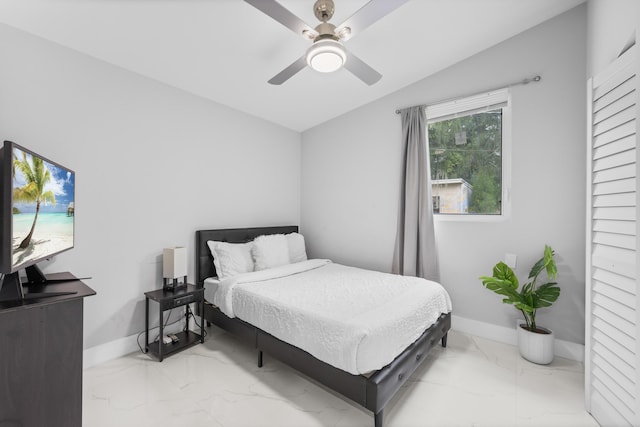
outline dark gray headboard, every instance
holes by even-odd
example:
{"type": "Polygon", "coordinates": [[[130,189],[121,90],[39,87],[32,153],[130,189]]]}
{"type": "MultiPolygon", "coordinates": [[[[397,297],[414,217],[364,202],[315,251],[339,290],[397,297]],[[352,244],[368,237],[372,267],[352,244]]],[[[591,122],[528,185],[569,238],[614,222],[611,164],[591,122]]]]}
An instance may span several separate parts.
{"type": "Polygon", "coordinates": [[[250,241],[261,235],[276,234],[286,234],[294,232],[298,232],[298,226],[277,226],[273,227],[237,228],[231,229],[200,230],[196,231],[196,285],[202,286],[206,278],[216,276],[215,268],[213,262],[213,258],[207,244],[208,240],[222,241],[232,243],[242,243],[250,241]]]}

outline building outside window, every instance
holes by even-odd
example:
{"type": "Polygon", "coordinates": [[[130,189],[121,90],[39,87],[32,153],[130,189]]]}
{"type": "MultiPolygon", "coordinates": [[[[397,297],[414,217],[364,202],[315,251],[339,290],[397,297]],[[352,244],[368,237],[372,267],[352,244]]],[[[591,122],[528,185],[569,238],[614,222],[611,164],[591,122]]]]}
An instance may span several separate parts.
{"type": "Polygon", "coordinates": [[[434,208],[437,204],[437,211],[434,209],[434,213],[452,214],[469,212],[469,203],[471,199],[471,186],[468,182],[461,178],[455,178],[453,179],[442,179],[432,180],[432,197],[434,200],[434,208]]]}

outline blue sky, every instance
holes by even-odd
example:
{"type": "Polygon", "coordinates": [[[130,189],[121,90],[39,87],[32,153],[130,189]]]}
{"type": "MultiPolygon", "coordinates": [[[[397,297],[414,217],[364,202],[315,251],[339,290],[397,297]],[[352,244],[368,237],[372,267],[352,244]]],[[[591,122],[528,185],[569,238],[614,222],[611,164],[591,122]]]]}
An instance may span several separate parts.
{"type": "MultiPolygon", "coordinates": [[[[56,202],[56,206],[42,203],[40,212],[66,212],[69,203],[74,202],[74,194],[75,176],[72,172],[51,163],[44,161],[45,167],[50,171],[51,179],[46,185],[45,191],[52,191],[55,196],[56,202]]],[[[18,169],[15,169],[15,176],[13,184],[14,188],[23,186],[26,182],[24,176],[18,169]]],[[[35,204],[14,203],[14,206],[18,208],[21,212],[35,212],[35,204]]],[[[17,158],[21,159],[24,152],[16,147],[14,150],[17,158]]],[[[26,153],[28,161],[31,163],[32,156],[28,153],[26,153]]]]}

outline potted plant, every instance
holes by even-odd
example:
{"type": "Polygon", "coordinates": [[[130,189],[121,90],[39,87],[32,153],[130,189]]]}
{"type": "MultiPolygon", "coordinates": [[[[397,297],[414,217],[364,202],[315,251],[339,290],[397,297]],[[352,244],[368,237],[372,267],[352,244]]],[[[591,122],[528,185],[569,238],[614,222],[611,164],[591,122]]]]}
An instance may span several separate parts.
{"type": "Polygon", "coordinates": [[[538,285],[538,279],[541,273],[545,270],[548,280],[554,280],[557,276],[557,270],[554,258],[555,253],[550,246],[545,245],[543,257],[534,264],[528,276],[528,282],[519,289],[518,279],[512,269],[503,262],[497,263],[493,268],[493,276],[483,276],[479,278],[485,287],[504,297],[503,302],[507,304],[511,304],[523,314],[526,324],[519,324],[518,330],[518,345],[520,353],[525,359],[538,364],[549,364],[553,359],[554,349],[553,351],[554,336],[553,332],[536,324],[536,313],[539,308],[550,307],[559,297],[560,289],[556,281],[551,281],[538,285]]]}

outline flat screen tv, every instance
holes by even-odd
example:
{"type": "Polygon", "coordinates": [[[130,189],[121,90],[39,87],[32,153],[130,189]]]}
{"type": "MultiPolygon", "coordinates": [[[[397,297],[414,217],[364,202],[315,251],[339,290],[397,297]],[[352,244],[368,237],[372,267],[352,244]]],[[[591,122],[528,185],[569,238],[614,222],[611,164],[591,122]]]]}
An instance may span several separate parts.
{"type": "Polygon", "coordinates": [[[37,292],[50,282],[36,264],[74,247],[75,207],[75,175],[74,171],[10,141],[4,141],[0,155],[0,219],[1,225],[0,248],[0,271],[2,278],[0,285],[0,301],[49,297],[68,293],[37,292]],[[22,270],[26,272],[26,281],[19,276],[22,270]],[[23,291],[23,286],[27,286],[27,292],[23,291]]]}

